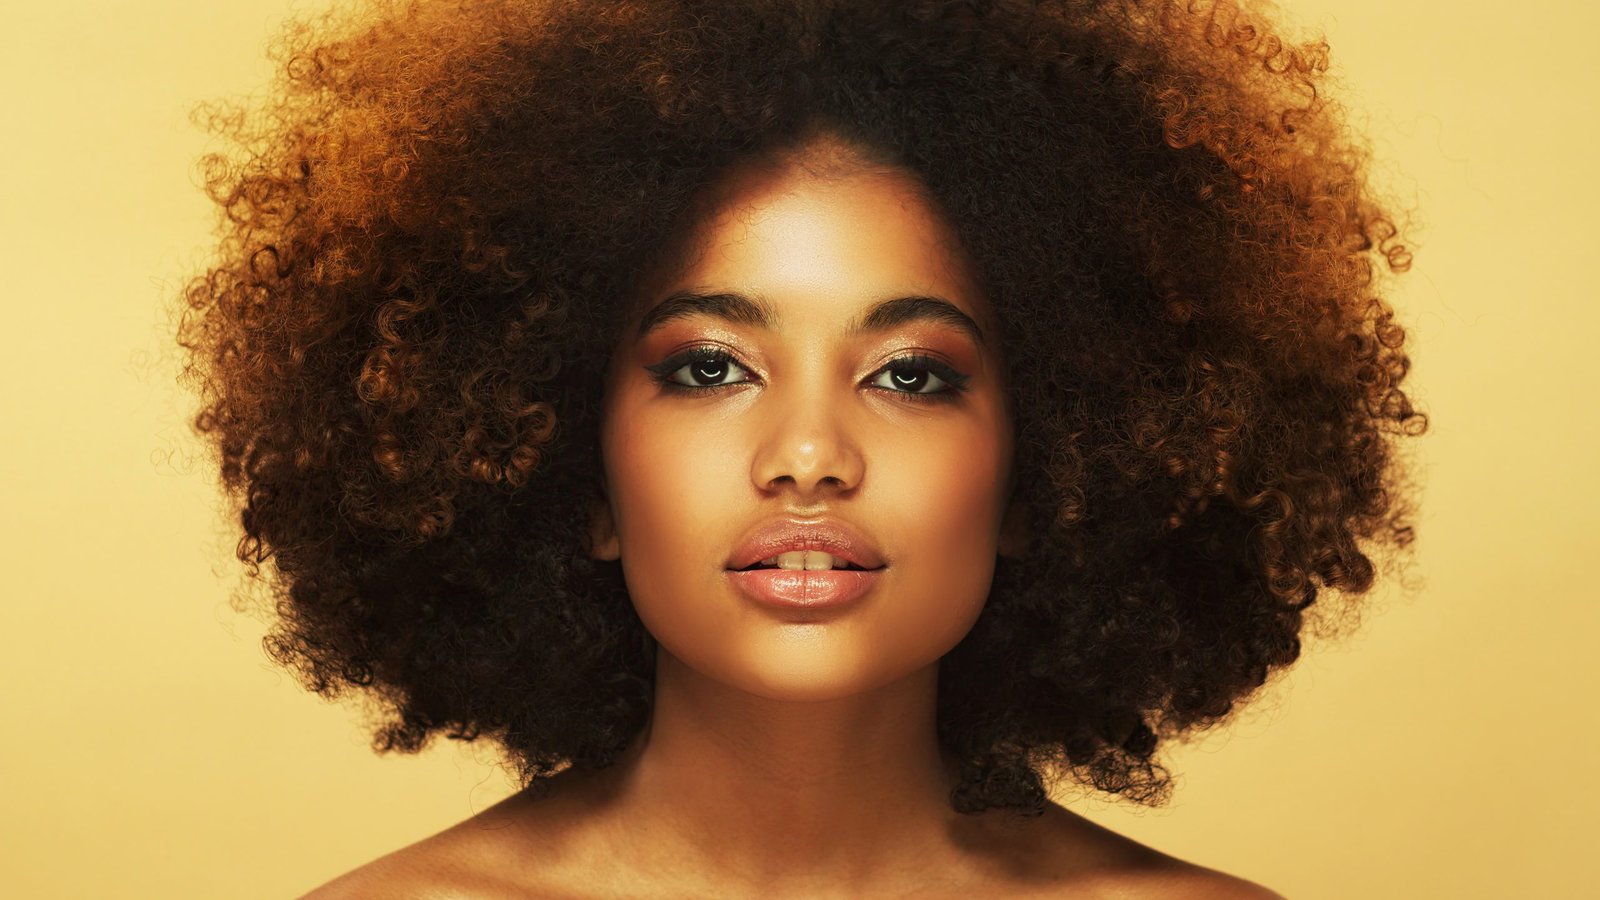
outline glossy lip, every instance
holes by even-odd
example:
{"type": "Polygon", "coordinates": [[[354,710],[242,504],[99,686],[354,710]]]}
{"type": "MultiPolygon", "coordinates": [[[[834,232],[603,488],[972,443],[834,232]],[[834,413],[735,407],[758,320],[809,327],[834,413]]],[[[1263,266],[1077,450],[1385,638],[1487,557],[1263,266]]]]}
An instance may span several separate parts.
{"type": "MultiPolygon", "coordinates": [[[[843,520],[831,518],[814,519],[780,518],[761,523],[741,540],[725,568],[739,570],[785,552],[801,550],[817,550],[847,561],[867,570],[881,569],[887,566],[864,533],[843,520]]],[[[758,570],[771,572],[785,570],[758,570]]],[[[852,571],[847,574],[863,574],[852,571]]]]}
{"type": "Polygon", "coordinates": [[[805,570],[761,569],[748,571],[728,570],[726,574],[745,597],[766,605],[787,608],[812,609],[842,607],[858,600],[877,584],[883,573],[882,569],[864,571],[846,570],[805,570]]]}

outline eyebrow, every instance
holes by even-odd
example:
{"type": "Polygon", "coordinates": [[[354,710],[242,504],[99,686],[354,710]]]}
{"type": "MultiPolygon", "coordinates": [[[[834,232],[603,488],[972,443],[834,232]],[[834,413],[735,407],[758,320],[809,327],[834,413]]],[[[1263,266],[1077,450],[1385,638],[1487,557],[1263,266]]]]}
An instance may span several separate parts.
{"type": "MultiPolygon", "coordinates": [[[[640,341],[671,320],[696,316],[709,316],[733,323],[771,330],[779,325],[780,319],[770,304],[761,295],[749,296],[734,292],[705,292],[686,290],[670,294],[645,314],[638,327],[636,341],[640,341]]],[[[880,301],[867,310],[865,316],[851,319],[845,327],[846,338],[888,330],[910,322],[924,321],[947,324],[964,332],[980,346],[986,345],[984,335],[976,322],[950,301],[933,296],[911,295],[880,301]]]]}

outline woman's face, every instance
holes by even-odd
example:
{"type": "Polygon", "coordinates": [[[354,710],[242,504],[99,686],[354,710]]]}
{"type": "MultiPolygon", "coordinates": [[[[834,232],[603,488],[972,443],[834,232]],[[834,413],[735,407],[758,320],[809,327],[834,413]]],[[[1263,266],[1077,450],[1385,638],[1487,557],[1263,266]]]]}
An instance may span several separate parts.
{"type": "Polygon", "coordinates": [[[636,612],[662,648],[691,670],[736,689],[775,699],[828,700],[886,685],[934,663],[970,630],[989,592],[1003,521],[1010,536],[1018,524],[1006,515],[1013,441],[989,313],[967,262],[952,253],[953,236],[921,198],[911,176],[856,169],[820,178],[792,166],[742,169],[721,181],[712,211],[688,232],[687,249],[650,277],[615,347],[608,378],[601,440],[608,508],[596,510],[596,558],[619,559],[636,612]],[[842,519],[860,529],[886,565],[865,597],[833,610],[775,610],[740,594],[726,568],[741,537],[760,523],[785,517],[842,519]],[[670,318],[639,338],[643,313],[671,295],[687,291],[763,299],[774,320],[769,328],[703,313],[670,318]],[[930,296],[947,302],[980,326],[986,344],[946,319],[917,319],[853,334],[851,326],[882,300],[930,296]],[[965,378],[962,391],[935,366],[886,368],[893,360],[923,354],[965,378]],[[716,349],[727,361],[678,360],[693,348],[716,349]]]}

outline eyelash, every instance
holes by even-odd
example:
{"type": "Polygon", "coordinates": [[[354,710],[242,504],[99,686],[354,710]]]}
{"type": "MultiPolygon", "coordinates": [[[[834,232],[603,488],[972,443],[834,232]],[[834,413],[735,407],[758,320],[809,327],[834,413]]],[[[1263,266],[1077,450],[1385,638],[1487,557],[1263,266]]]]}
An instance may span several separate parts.
{"type": "MultiPolygon", "coordinates": [[[[947,389],[926,393],[885,388],[889,393],[910,398],[913,402],[926,404],[955,402],[966,387],[969,377],[958,372],[943,362],[922,354],[913,354],[892,360],[874,374],[874,378],[886,371],[899,372],[930,372],[948,385],[947,389]]],[[[645,367],[657,384],[668,393],[712,395],[747,382],[740,382],[718,385],[685,385],[671,380],[671,375],[688,365],[703,362],[733,363],[738,366],[737,360],[725,350],[707,347],[695,347],[658,364],[645,367]]]]}

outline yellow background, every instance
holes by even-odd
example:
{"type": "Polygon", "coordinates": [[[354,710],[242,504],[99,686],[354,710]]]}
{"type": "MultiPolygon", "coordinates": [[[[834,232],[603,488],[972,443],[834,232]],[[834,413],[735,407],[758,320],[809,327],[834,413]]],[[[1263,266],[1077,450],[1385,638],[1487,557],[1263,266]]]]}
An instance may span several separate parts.
{"type": "MultiPolygon", "coordinates": [[[[171,380],[171,324],[162,313],[186,274],[203,264],[212,218],[194,163],[211,142],[186,116],[199,100],[261,91],[272,74],[262,48],[286,15],[322,6],[273,0],[99,2],[7,3],[0,61],[0,511],[0,730],[0,893],[16,897],[286,897],[475,813],[511,790],[486,751],[442,741],[422,757],[375,757],[353,710],[317,701],[270,665],[258,643],[264,626],[227,606],[240,571],[205,461],[187,427],[191,400],[171,380]]],[[[1168,758],[1179,779],[1172,806],[1156,813],[1073,800],[1072,809],[1169,853],[1259,881],[1293,898],[1593,896],[1594,787],[1597,594],[1588,565],[1600,557],[1595,468],[1596,230],[1595,6],[1574,0],[1472,5],[1431,0],[1296,0],[1286,9],[1289,23],[1327,35],[1343,96],[1373,139],[1386,185],[1419,212],[1415,269],[1385,291],[1411,334],[1415,391],[1434,427],[1418,444],[1425,484],[1414,592],[1379,591],[1362,630],[1342,645],[1311,644],[1299,665],[1233,726],[1168,758]]]]}

